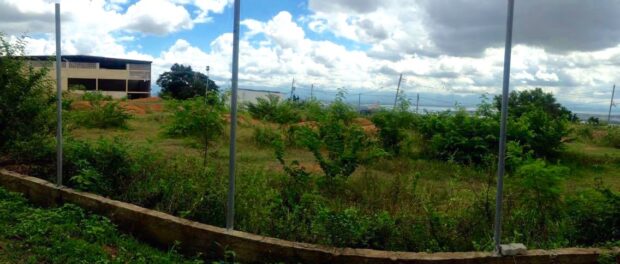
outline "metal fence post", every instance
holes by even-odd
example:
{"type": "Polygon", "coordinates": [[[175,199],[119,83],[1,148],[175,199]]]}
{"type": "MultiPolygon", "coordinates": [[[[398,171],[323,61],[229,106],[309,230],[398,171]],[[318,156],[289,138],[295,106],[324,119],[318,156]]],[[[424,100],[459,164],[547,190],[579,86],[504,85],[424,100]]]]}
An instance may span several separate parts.
{"type": "Polygon", "coordinates": [[[57,95],[57,129],[56,133],[57,141],[57,185],[61,186],[63,183],[63,167],[62,169],[63,161],[63,152],[62,123],[62,96],[61,61],[61,44],[60,37],[61,39],[60,12],[60,5],[59,0],[57,0],[55,4],[55,18],[56,52],[56,73],[57,95]]]}
{"type": "Polygon", "coordinates": [[[239,37],[240,4],[240,0],[235,0],[234,5],[234,21],[233,44],[232,78],[231,109],[230,127],[229,174],[229,185],[227,202],[226,225],[227,230],[231,230],[234,228],[235,184],[235,180],[236,136],[237,114],[237,95],[238,85],[239,37]]]}
{"type": "Polygon", "coordinates": [[[494,226],[495,253],[501,254],[501,217],[502,209],[503,187],[503,179],[505,172],[506,132],[508,108],[509,85],[511,58],[512,35],[514,4],[514,0],[508,0],[508,12],[506,34],[503,80],[503,85],[501,111],[500,133],[499,144],[498,172],[496,200],[496,208],[494,226]]]}

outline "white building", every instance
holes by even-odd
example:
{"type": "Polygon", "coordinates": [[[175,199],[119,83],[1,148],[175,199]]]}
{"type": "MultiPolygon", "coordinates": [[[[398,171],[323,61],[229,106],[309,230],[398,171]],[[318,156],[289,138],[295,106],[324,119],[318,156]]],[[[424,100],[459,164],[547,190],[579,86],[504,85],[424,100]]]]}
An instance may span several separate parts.
{"type": "Polygon", "coordinates": [[[257,98],[261,97],[266,99],[268,95],[272,95],[276,96],[280,98],[280,100],[285,100],[286,98],[286,94],[279,92],[275,91],[261,90],[248,89],[240,88],[238,90],[238,101],[240,104],[243,103],[255,103],[257,102],[257,98]]]}

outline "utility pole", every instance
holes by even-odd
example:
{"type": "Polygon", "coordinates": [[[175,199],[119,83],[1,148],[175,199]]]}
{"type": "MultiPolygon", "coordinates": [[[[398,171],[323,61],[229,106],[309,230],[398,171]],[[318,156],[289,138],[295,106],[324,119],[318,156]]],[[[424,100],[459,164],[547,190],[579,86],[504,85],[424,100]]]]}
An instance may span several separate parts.
{"type": "Polygon", "coordinates": [[[402,74],[401,72],[399,79],[396,92],[394,103],[393,110],[397,109],[396,108],[397,103],[400,89],[402,78],[402,74]]]}
{"type": "Polygon", "coordinates": [[[233,230],[234,226],[234,212],[235,204],[234,200],[235,192],[235,176],[236,142],[237,112],[237,102],[238,80],[239,58],[239,31],[240,9],[240,0],[234,0],[234,14],[233,37],[233,49],[232,72],[231,116],[230,125],[230,139],[229,162],[229,186],[227,199],[226,222],[226,230],[233,230]]]}
{"type": "Polygon", "coordinates": [[[312,84],[311,87],[311,97],[310,95],[311,99],[312,101],[314,98],[314,94],[313,96],[314,92],[314,84],[312,84]]]}
{"type": "Polygon", "coordinates": [[[416,97],[416,113],[418,113],[419,103],[419,92],[416,97]]]}
{"type": "Polygon", "coordinates": [[[361,95],[363,94],[359,93],[358,96],[358,112],[361,113],[361,95]]]}
{"type": "Polygon", "coordinates": [[[63,149],[62,126],[62,84],[61,73],[62,69],[61,64],[61,30],[60,7],[60,0],[56,0],[55,5],[55,29],[56,51],[56,73],[57,95],[57,129],[56,134],[57,140],[57,144],[56,148],[57,152],[57,185],[60,186],[63,184],[63,149]]]}
{"type": "Polygon", "coordinates": [[[501,218],[502,210],[503,188],[503,179],[505,172],[506,142],[507,119],[508,109],[508,101],[511,59],[512,37],[513,24],[514,4],[514,0],[508,0],[508,4],[505,47],[504,62],[502,100],[499,144],[498,173],[496,199],[496,207],[494,225],[494,232],[495,252],[497,255],[501,255],[501,218]]]}
{"type": "Polygon", "coordinates": [[[608,125],[610,125],[611,117],[612,107],[615,106],[614,101],[615,91],[616,85],[614,84],[613,86],[611,100],[609,110],[607,122],[608,125]]]}
{"type": "Polygon", "coordinates": [[[293,99],[295,88],[295,80],[293,77],[291,88],[291,93],[290,98],[293,99]]]}

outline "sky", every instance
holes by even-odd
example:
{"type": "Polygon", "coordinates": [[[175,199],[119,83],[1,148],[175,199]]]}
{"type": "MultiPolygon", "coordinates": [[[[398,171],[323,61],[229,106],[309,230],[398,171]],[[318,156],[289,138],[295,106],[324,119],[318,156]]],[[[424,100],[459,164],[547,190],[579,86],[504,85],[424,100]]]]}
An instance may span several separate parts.
{"type": "MultiPolygon", "coordinates": [[[[361,92],[365,101],[379,101],[383,104],[392,102],[399,74],[403,74],[402,90],[412,99],[419,92],[423,104],[449,105],[456,101],[467,106],[476,104],[482,94],[492,95],[501,93],[507,1],[494,0],[243,0],[241,4],[240,87],[288,91],[294,78],[297,94],[308,95],[313,84],[317,95],[333,98],[336,89],[344,87],[355,100],[361,92]]],[[[176,63],[188,65],[204,73],[206,66],[210,66],[209,76],[224,88],[229,87],[231,75],[233,8],[233,0],[61,0],[62,52],[66,55],[91,55],[148,60],[153,62],[153,80],[176,63]]],[[[514,26],[511,79],[511,90],[524,90],[539,87],[554,94],[562,103],[578,111],[607,112],[612,86],[620,75],[620,20],[615,16],[620,7],[620,0],[516,0],[514,26]]],[[[30,55],[54,55],[54,0],[0,0],[0,30],[13,41],[22,36],[26,41],[26,53],[30,55]]]]}

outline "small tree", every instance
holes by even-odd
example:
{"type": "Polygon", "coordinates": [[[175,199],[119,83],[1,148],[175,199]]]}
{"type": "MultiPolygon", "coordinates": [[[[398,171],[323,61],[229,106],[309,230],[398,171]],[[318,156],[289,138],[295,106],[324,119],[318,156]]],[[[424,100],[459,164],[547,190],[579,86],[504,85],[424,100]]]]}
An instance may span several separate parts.
{"type": "Polygon", "coordinates": [[[205,75],[199,72],[196,72],[192,70],[191,66],[180,65],[175,63],[171,68],[171,70],[163,73],[159,77],[156,82],[162,89],[160,93],[163,97],[169,97],[182,100],[192,98],[198,96],[205,96],[207,91],[216,92],[220,89],[215,83],[205,75]]]}
{"type": "Polygon", "coordinates": [[[39,148],[50,139],[55,127],[54,110],[54,100],[51,94],[52,88],[51,83],[47,77],[48,68],[36,69],[30,66],[21,58],[16,57],[23,54],[25,42],[21,38],[14,44],[9,43],[0,33],[0,153],[11,154],[18,152],[31,156],[40,153],[39,148]]]}
{"type": "Polygon", "coordinates": [[[211,142],[222,134],[224,130],[224,122],[222,114],[225,110],[224,99],[215,93],[209,93],[207,99],[201,97],[197,97],[183,101],[176,101],[170,104],[171,108],[174,112],[172,122],[166,129],[166,134],[173,136],[189,136],[197,139],[204,145],[204,164],[207,160],[208,147],[211,142]]]}

